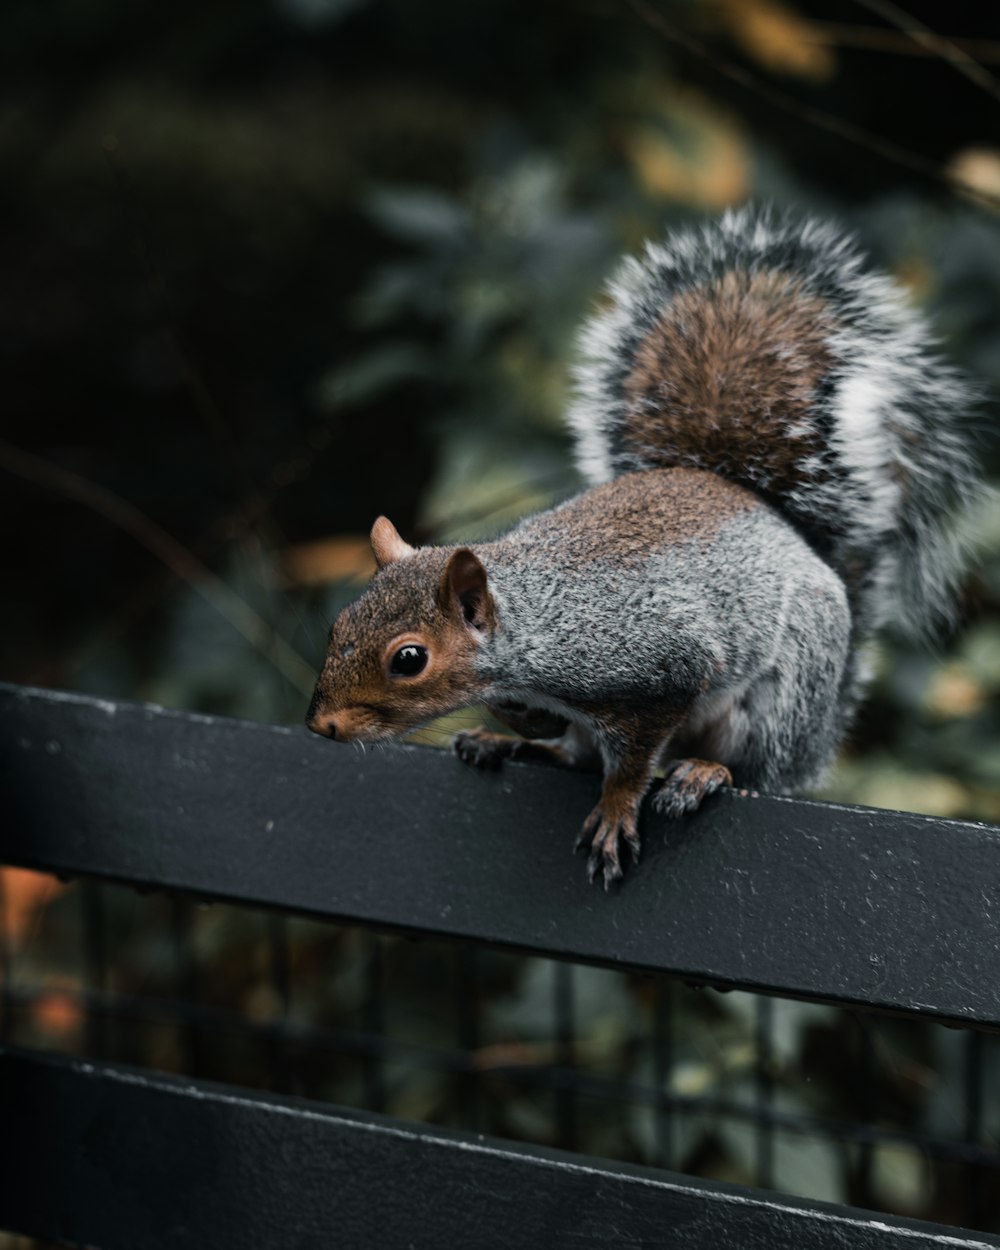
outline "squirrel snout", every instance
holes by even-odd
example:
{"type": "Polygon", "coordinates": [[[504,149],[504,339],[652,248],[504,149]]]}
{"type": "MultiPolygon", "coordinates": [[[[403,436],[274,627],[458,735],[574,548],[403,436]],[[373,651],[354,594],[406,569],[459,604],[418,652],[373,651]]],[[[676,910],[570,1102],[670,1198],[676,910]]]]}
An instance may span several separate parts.
{"type": "Polygon", "coordinates": [[[314,712],[310,712],[306,719],[307,727],[314,733],[334,740],[338,738],[336,719],[333,713],[327,712],[314,712]]]}

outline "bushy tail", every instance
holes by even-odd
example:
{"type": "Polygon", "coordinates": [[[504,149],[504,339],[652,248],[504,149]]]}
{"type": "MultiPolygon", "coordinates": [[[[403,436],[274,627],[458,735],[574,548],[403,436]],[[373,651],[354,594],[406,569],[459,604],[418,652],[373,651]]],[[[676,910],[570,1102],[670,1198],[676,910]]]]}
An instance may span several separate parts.
{"type": "Polygon", "coordinates": [[[862,636],[889,620],[916,635],[930,634],[949,614],[960,555],[947,516],[980,489],[968,440],[960,430],[974,396],[961,375],[938,357],[926,325],[889,277],[866,271],[852,239],[826,224],[741,210],[699,230],[682,232],[647,247],[642,260],[627,259],[610,284],[611,304],[584,325],[571,423],[577,435],[580,468],[592,484],[639,469],[678,465],[712,470],[757,490],[794,522],[843,576],[855,605],[856,627],[862,636]]]}

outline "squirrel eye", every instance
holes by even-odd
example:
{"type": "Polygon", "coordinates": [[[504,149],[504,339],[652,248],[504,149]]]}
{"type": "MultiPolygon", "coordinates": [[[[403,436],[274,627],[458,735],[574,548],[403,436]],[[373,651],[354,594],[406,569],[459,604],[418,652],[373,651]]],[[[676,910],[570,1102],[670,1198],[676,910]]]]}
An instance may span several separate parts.
{"type": "Polygon", "coordinates": [[[422,672],[427,663],[428,657],[427,648],[416,644],[407,644],[399,649],[393,657],[390,666],[390,674],[398,676],[413,676],[422,672]]]}

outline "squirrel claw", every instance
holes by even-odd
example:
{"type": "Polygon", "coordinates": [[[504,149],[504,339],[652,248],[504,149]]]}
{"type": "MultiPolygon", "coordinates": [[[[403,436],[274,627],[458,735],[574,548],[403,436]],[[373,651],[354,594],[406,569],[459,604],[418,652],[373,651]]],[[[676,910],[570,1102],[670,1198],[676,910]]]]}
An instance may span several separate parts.
{"type": "Polygon", "coordinates": [[[614,882],[623,877],[620,854],[620,842],[624,841],[635,863],[639,860],[640,842],[638,832],[633,821],[611,821],[597,808],[586,821],[575,845],[575,851],[589,847],[590,851],[587,862],[587,878],[592,884],[601,874],[605,890],[609,892],[614,882]]]}
{"type": "Polygon", "coordinates": [[[601,821],[601,814],[598,808],[587,817],[574,844],[574,853],[590,849],[597,843],[597,834],[601,821]]]}
{"type": "Polygon", "coordinates": [[[504,759],[512,754],[511,746],[517,741],[481,728],[463,731],[456,734],[453,740],[453,748],[461,760],[465,763],[481,769],[498,769],[504,759]]]}
{"type": "Polygon", "coordinates": [[[599,874],[603,874],[604,891],[609,893],[613,882],[622,878],[623,872],[616,856],[613,861],[610,857],[602,860],[602,853],[594,851],[589,858],[587,867],[588,879],[593,885],[599,874]]]}
{"type": "Polygon", "coordinates": [[[592,850],[587,863],[587,873],[589,882],[593,885],[599,874],[603,876],[604,890],[609,893],[613,882],[622,879],[623,873],[618,854],[617,841],[615,840],[609,844],[602,845],[592,850]]]}
{"type": "Polygon", "coordinates": [[[652,797],[653,807],[669,817],[675,818],[696,810],[707,796],[724,786],[732,786],[732,778],[728,769],[722,764],[696,759],[682,759],[669,762],[664,779],[652,797]]]}

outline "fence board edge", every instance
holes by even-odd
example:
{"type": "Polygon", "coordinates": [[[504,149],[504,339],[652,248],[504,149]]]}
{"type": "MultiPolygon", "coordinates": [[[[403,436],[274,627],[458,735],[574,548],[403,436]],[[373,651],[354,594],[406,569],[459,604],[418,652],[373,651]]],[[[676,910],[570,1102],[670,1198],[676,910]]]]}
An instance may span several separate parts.
{"type": "Polygon", "coordinates": [[[989,826],[794,799],[718,795],[700,812],[673,825],[650,812],[644,819],[644,861],[610,897],[588,885],[569,848],[597,790],[594,776],[521,764],[491,775],[473,773],[444,751],[399,747],[361,755],[294,730],[56,692],[0,685],[0,860],[68,875],[85,875],[418,933],[470,938],[569,959],[671,973],[699,982],[934,1016],[953,1022],[1000,1027],[1000,951],[995,914],[1000,893],[1000,831],[989,826]]]}
{"type": "Polygon", "coordinates": [[[475,1245],[483,1250],[517,1245],[604,1246],[620,1239],[623,1226],[634,1243],[699,1249],[767,1245],[770,1250],[832,1250],[850,1240],[853,1250],[996,1249],[1000,1238],[807,1201],[406,1122],[285,1097],[253,1094],[216,1084],[31,1052],[0,1049],[0,1085],[6,1130],[17,1143],[0,1188],[0,1228],[107,1250],[170,1247],[195,1234],[200,1245],[302,1249],[335,1243],[346,1248],[475,1245]]]}

